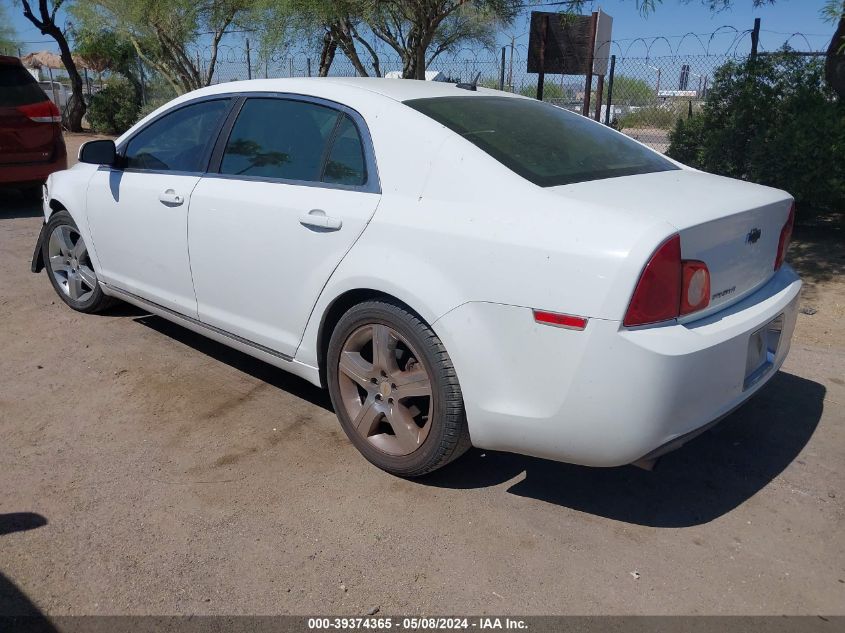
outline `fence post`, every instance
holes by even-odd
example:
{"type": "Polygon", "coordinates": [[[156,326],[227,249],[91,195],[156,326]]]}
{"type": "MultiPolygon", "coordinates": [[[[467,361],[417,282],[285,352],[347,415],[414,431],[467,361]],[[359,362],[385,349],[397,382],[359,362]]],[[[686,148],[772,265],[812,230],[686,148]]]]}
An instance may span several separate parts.
{"type": "Polygon", "coordinates": [[[755,18],[754,25],[751,35],[751,42],[752,42],[750,55],[752,60],[756,60],[758,54],[759,34],[760,34],[761,18],[755,18]]]}
{"type": "Polygon", "coordinates": [[[246,51],[247,71],[248,79],[252,80],[251,61],[251,55],[249,39],[247,37],[245,40],[246,51]]]}
{"type": "Polygon", "coordinates": [[[309,57],[310,58],[306,58],[307,66],[307,76],[310,77],[312,76],[311,65],[311,58],[309,57]]]}
{"type": "Polygon", "coordinates": [[[293,58],[291,57],[289,57],[289,77],[293,77],[293,58]]]}
{"type": "Polygon", "coordinates": [[[506,47],[503,46],[501,50],[501,60],[499,82],[499,90],[502,91],[504,90],[505,73],[506,53],[506,47]]]}
{"type": "Polygon", "coordinates": [[[616,55],[611,55],[608,83],[607,102],[605,116],[605,125],[610,125],[610,115],[612,103],[612,96],[614,79],[616,58],[616,55]]]}
{"type": "Polygon", "coordinates": [[[513,66],[514,48],[515,36],[511,35],[510,53],[510,57],[508,75],[508,85],[512,93],[513,91],[513,66]]]}

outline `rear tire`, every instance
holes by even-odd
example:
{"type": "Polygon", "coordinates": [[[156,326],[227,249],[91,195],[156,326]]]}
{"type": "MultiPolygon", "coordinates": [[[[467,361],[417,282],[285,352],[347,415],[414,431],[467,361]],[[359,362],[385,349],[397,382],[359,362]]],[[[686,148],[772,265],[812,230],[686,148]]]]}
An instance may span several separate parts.
{"type": "Polygon", "coordinates": [[[367,460],[383,470],[402,477],[416,477],[432,472],[462,455],[470,446],[462,395],[454,367],[444,346],[432,329],[415,314],[399,303],[387,300],[375,300],[356,305],[342,317],[333,331],[327,352],[327,381],[334,408],[346,434],[367,460]]]}
{"type": "Polygon", "coordinates": [[[42,245],[42,258],[50,281],[59,297],[72,309],[85,313],[95,313],[106,309],[115,303],[114,299],[104,294],[95,272],[85,243],[74,220],[67,211],[59,211],[52,215],[45,229],[45,238],[42,245]]]}

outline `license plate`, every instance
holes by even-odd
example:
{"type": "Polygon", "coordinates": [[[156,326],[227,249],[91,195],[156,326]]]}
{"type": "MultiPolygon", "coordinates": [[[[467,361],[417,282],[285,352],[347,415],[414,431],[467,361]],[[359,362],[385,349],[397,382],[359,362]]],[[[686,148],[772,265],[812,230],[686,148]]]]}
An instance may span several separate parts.
{"type": "Polygon", "coordinates": [[[747,390],[769,373],[773,368],[783,328],[784,316],[780,315],[750,335],[748,346],[743,390],[747,390]]]}

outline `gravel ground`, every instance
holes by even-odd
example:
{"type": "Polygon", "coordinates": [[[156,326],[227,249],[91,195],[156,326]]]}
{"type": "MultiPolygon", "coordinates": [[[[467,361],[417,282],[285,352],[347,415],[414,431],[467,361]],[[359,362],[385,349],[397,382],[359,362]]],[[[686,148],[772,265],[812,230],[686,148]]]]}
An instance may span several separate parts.
{"type": "Polygon", "coordinates": [[[719,426],[666,458],[652,474],[630,467],[600,470],[477,450],[425,480],[405,481],[380,472],[364,461],[343,436],[325,394],[300,380],[128,306],[101,317],[75,314],[56,298],[44,274],[32,275],[27,268],[40,222],[38,208],[3,192],[0,203],[0,615],[37,609],[50,614],[363,614],[378,606],[382,614],[841,614],[845,613],[845,488],[845,333],[843,327],[845,249],[841,233],[821,228],[798,232],[793,257],[808,283],[802,305],[817,312],[801,315],[789,359],[768,387],[719,426]]]}

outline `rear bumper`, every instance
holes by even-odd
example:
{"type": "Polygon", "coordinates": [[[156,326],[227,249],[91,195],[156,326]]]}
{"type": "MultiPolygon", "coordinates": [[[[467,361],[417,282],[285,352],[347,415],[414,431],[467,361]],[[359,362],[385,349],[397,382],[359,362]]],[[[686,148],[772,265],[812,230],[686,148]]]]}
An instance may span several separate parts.
{"type": "Polygon", "coordinates": [[[0,185],[31,185],[43,183],[49,175],[57,171],[67,169],[67,156],[63,155],[57,159],[49,162],[14,164],[3,165],[0,169],[0,185]]]}
{"type": "Polygon", "coordinates": [[[800,279],[786,265],[759,291],[723,311],[691,323],[626,330],[618,321],[591,319],[583,332],[534,324],[530,309],[489,303],[468,303],[436,321],[435,328],[453,357],[464,394],[471,439],[476,446],[595,466],[614,466],[628,464],[695,435],[696,431],[723,417],[753,395],[777,372],[787,355],[796,317],[800,279]],[[750,335],[783,314],[782,332],[769,369],[752,384],[746,384],[746,360],[750,335]]]}

